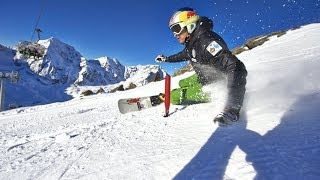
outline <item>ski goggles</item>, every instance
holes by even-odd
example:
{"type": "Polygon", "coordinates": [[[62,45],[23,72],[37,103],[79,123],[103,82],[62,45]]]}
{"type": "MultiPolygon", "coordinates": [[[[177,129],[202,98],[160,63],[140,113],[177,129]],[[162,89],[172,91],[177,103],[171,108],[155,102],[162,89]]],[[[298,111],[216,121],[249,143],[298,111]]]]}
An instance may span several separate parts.
{"type": "Polygon", "coordinates": [[[176,23],[171,25],[170,28],[170,29],[175,35],[179,35],[184,29],[184,27],[185,27],[183,22],[179,22],[181,23],[176,23]]]}

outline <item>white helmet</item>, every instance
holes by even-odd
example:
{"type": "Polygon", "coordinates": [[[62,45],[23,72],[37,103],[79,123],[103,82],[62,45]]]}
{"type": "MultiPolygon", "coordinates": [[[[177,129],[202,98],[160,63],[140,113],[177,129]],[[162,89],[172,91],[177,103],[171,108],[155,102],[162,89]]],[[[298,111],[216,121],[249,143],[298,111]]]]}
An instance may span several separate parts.
{"type": "Polygon", "coordinates": [[[180,34],[183,30],[186,27],[189,34],[190,34],[194,31],[196,27],[196,23],[199,19],[199,17],[196,13],[192,8],[183,8],[174,13],[169,22],[169,27],[173,32],[175,34],[180,34]]]}

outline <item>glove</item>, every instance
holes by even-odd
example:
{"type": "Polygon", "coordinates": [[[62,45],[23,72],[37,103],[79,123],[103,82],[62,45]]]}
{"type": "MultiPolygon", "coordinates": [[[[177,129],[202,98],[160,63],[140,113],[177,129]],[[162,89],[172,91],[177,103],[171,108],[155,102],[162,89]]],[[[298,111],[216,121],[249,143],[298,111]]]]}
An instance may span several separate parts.
{"type": "Polygon", "coordinates": [[[159,63],[167,61],[167,57],[163,55],[158,55],[155,59],[155,61],[159,63]]]}

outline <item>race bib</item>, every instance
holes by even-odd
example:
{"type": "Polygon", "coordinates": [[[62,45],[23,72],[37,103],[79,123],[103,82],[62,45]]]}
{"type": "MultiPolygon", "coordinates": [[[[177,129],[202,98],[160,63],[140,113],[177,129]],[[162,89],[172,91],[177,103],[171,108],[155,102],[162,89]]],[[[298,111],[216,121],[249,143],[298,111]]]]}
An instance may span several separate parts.
{"type": "Polygon", "coordinates": [[[214,56],[220,51],[222,50],[222,48],[216,41],[212,41],[207,47],[208,48],[206,48],[208,52],[214,56]]]}

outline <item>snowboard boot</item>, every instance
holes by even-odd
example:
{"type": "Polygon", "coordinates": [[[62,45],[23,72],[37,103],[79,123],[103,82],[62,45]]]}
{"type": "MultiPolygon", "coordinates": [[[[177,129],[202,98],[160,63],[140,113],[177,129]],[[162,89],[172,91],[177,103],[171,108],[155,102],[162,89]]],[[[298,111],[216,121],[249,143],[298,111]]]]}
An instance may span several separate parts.
{"type": "Polygon", "coordinates": [[[215,123],[219,123],[219,126],[225,126],[230,125],[238,121],[239,119],[239,111],[241,110],[231,108],[230,109],[226,109],[220,113],[214,118],[213,122],[215,123]]]}
{"type": "Polygon", "coordinates": [[[153,96],[150,97],[152,106],[155,106],[160,104],[164,102],[164,100],[165,94],[161,93],[159,95],[153,96]]]}

